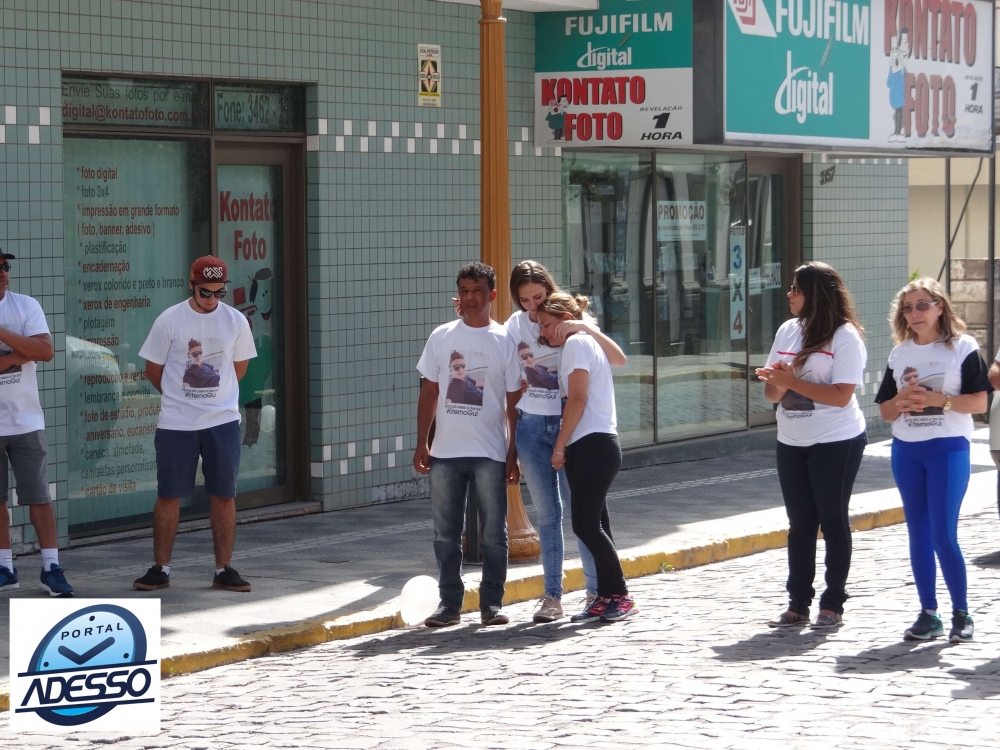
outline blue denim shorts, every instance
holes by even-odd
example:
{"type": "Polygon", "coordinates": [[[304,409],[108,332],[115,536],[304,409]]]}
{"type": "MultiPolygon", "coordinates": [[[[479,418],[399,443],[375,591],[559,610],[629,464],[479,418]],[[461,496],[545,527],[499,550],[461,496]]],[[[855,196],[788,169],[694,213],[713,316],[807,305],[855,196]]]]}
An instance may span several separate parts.
{"type": "Polygon", "coordinates": [[[208,494],[222,498],[235,498],[241,453],[241,441],[240,422],[236,420],[216,427],[192,431],[157,429],[154,440],[157,462],[158,496],[162,498],[180,498],[194,495],[199,455],[202,459],[202,472],[205,479],[205,488],[208,494]]]}

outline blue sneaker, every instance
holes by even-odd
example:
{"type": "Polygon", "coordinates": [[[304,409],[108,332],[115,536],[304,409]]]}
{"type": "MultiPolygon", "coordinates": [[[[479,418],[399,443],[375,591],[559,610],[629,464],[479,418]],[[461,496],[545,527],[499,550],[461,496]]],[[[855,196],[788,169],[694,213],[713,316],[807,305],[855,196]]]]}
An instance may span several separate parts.
{"type": "Polygon", "coordinates": [[[0,590],[11,590],[19,588],[18,577],[16,567],[12,571],[4,566],[0,566],[0,590]]]}
{"type": "Polygon", "coordinates": [[[49,596],[67,598],[73,597],[73,588],[66,580],[64,574],[64,569],[55,563],[52,563],[48,571],[42,569],[40,581],[40,588],[49,593],[49,596]]]}

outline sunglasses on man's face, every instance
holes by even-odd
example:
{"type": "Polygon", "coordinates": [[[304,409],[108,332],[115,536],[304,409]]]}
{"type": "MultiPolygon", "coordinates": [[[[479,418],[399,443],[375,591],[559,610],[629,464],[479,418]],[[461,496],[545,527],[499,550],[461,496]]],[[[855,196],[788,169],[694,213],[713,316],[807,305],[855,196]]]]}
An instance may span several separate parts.
{"type": "Polygon", "coordinates": [[[523,361],[527,361],[529,359],[533,359],[533,352],[532,354],[531,352],[520,355],[520,359],[523,361]]]}
{"type": "Polygon", "coordinates": [[[11,271],[11,266],[9,262],[3,262],[0,266],[0,271],[8,273],[11,271]]]}
{"type": "Polygon", "coordinates": [[[213,291],[198,287],[198,293],[201,298],[208,299],[213,296],[218,299],[222,299],[228,294],[228,290],[224,288],[222,289],[213,291]]]}
{"type": "Polygon", "coordinates": [[[193,351],[190,353],[192,358],[200,358],[204,355],[202,351],[193,351]]]}
{"type": "Polygon", "coordinates": [[[466,369],[466,365],[463,363],[460,364],[458,364],[452,365],[451,369],[456,372],[466,369]]]}
{"type": "Polygon", "coordinates": [[[915,374],[911,375],[906,375],[902,377],[902,381],[908,383],[915,383],[919,381],[919,376],[915,374]]]}

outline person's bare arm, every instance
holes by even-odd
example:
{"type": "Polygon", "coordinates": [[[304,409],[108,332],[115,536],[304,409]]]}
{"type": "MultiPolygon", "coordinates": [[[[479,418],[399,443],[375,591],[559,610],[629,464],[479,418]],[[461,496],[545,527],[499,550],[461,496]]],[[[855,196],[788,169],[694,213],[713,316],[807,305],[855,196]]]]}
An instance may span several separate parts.
{"type": "Polygon", "coordinates": [[[438,383],[425,379],[419,395],[417,412],[418,424],[417,444],[413,460],[414,467],[417,472],[423,474],[429,473],[429,465],[430,449],[428,444],[430,429],[433,422],[439,395],[439,387],[438,383]]]}
{"type": "Polygon", "coordinates": [[[1000,390],[1000,363],[994,361],[989,368],[989,380],[994,389],[1000,390]]]}
{"type": "Polygon", "coordinates": [[[155,363],[147,360],[145,370],[147,379],[153,386],[156,390],[162,393],[161,383],[164,365],[155,363]]]}
{"type": "Polygon", "coordinates": [[[517,411],[517,405],[521,397],[521,391],[506,393],[506,411],[508,434],[508,449],[506,463],[506,480],[508,485],[518,485],[520,474],[517,458],[515,435],[518,416],[517,411]]]}
{"type": "Polygon", "coordinates": [[[236,373],[237,381],[242,380],[248,368],[249,360],[243,360],[234,362],[234,368],[236,373]]]}
{"type": "Polygon", "coordinates": [[[28,361],[45,362],[51,361],[54,356],[54,349],[50,334],[40,334],[33,336],[23,336],[12,332],[0,326],[0,341],[8,345],[15,353],[20,355],[28,361]]]}
{"type": "Polygon", "coordinates": [[[554,449],[552,459],[552,467],[557,470],[564,468],[566,446],[573,431],[578,424],[584,413],[589,383],[589,371],[582,369],[576,369],[567,377],[568,396],[563,412],[561,427],[554,449]]]}
{"type": "Polygon", "coordinates": [[[627,357],[616,342],[601,331],[595,323],[589,320],[571,320],[560,323],[557,327],[557,336],[567,336],[571,333],[582,332],[592,336],[604,352],[610,365],[614,367],[624,367],[627,363],[627,357]]]}

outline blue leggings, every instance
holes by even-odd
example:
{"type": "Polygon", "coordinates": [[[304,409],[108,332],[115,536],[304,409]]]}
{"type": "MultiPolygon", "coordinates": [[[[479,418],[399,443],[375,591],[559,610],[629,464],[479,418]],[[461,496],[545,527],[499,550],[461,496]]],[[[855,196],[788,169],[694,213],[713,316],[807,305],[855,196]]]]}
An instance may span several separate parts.
{"type": "Polygon", "coordinates": [[[962,437],[949,437],[909,443],[895,438],[892,444],[892,470],[902,498],[909,535],[911,565],[922,608],[937,610],[935,553],[955,609],[967,611],[967,578],[965,562],[957,538],[957,528],[960,508],[968,485],[971,471],[969,441],[962,437]]]}

